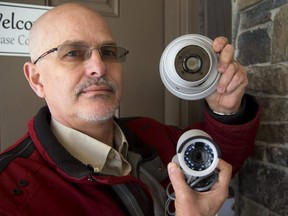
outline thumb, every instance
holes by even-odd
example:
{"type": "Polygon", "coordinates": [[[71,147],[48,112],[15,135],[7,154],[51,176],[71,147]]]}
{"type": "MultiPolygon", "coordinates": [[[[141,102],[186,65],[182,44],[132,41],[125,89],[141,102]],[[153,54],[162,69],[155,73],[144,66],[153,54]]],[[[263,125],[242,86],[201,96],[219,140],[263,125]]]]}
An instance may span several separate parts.
{"type": "Polygon", "coordinates": [[[178,190],[184,187],[189,187],[186,182],[184,175],[182,171],[176,163],[172,162],[171,161],[168,165],[168,171],[169,177],[170,179],[175,192],[176,194],[178,190]]]}

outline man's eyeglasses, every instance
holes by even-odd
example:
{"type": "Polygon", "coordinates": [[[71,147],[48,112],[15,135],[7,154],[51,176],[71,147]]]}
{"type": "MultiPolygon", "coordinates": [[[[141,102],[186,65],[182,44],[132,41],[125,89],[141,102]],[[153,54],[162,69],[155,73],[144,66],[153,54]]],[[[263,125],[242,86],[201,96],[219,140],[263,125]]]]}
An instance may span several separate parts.
{"type": "Polygon", "coordinates": [[[58,53],[58,57],[61,61],[70,62],[82,62],[90,58],[92,54],[93,49],[97,49],[103,61],[112,62],[122,62],[126,61],[126,56],[128,55],[129,51],[124,48],[116,46],[117,45],[104,45],[97,47],[90,47],[85,45],[73,44],[62,44],[55,48],[53,48],[47,51],[38,57],[34,62],[35,65],[39,60],[43,58],[49,54],[54,52],[57,51],[58,53]]]}

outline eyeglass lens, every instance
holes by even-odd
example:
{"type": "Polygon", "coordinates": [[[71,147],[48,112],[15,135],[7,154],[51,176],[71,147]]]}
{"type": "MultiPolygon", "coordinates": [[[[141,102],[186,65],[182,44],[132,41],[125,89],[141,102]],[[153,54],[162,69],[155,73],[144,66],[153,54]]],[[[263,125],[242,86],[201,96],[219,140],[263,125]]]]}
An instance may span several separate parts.
{"type": "Polygon", "coordinates": [[[128,50],[124,49],[124,48],[113,45],[104,45],[97,48],[92,48],[88,46],[83,45],[71,44],[65,44],[58,46],[58,50],[57,48],[59,58],[63,61],[72,62],[79,62],[87,60],[91,56],[93,49],[97,49],[99,52],[103,61],[120,62],[124,62],[126,59],[127,54],[129,53],[128,50]]]}

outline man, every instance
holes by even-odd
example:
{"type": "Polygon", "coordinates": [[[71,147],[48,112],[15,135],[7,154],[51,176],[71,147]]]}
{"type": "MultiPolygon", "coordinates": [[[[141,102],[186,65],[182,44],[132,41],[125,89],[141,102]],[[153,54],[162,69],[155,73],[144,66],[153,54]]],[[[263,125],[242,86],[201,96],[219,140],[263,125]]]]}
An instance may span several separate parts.
{"type": "Polygon", "coordinates": [[[175,163],[169,163],[175,154],[175,148],[178,138],[186,131],[163,125],[152,119],[146,118],[116,119],[114,115],[121,98],[121,85],[122,71],[121,64],[129,52],[116,44],[104,19],[92,10],[78,4],[68,3],[50,10],[38,19],[31,30],[29,41],[31,61],[24,64],[24,73],[31,87],[39,97],[44,98],[47,104],[29,123],[27,134],[16,143],[3,152],[0,158],[0,215],[156,215],[164,215],[166,194],[165,188],[170,179],[176,196],[175,205],[177,216],[186,215],[215,215],[228,194],[228,186],[231,174],[231,167],[225,160],[232,164],[234,174],[251,152],[259,121],[259,107],[252,97],[243,93],[248,82],[244,68],[233,61],[233,48],[224,37],[217,38],[213,43],[214,50],[220,53],[219,70],[222,74],[216,92],[206,98],[208,108],[205,112],[206,122],[193,126],[188,126],[186,130],[196,127],[205,131],[212,136],[221,148],[223,159],[218,163],[219,179],[209,192],[195,192],[188,186],[180,169],[175,163]],[[165,171],[168,164],[168,173],[165,171]]]}

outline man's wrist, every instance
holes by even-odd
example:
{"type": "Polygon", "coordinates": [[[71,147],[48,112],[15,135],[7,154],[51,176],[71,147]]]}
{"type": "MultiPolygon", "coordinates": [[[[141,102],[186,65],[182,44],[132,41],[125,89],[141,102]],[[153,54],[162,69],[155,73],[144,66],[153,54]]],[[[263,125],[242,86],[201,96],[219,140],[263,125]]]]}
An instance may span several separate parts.
{"type": "Polygon", "coordinates": [[[238,125],[247,123],[253,119],[254,119],[258,112],[260,108],[255,97],[246,93],[243,97],[242,100],[241,104],[239,108],[234,114],[228,113],[223,113],[223,115],[221,115],[222,113],[221,112],[217,114],[210,109],[209,108],[207,101],[205,101],[205,104],[206,110],[211,117],[220,122],[224,124],[234,125],[238,125]]]}

